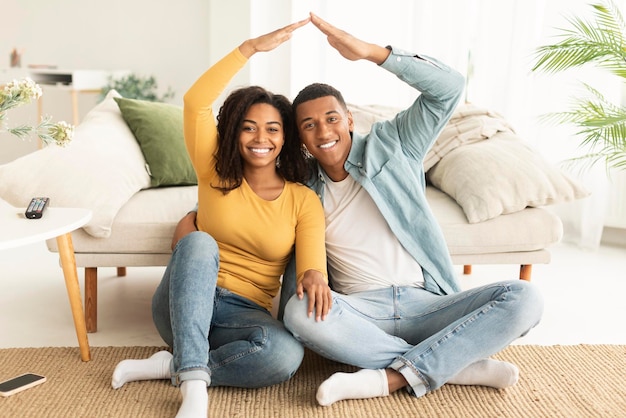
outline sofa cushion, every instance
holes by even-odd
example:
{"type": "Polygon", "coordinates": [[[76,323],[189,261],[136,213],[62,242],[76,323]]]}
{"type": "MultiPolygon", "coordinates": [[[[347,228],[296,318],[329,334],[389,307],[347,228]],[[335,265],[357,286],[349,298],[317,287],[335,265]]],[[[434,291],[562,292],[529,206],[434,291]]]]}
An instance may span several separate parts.
{"type": "MultiPolygon", "coordinates": [[[[146,189],[135,194],[119,212],[113,223],[110,236],[106,239],[95,238],[81,230],[73,231],[72,236],[75,253],[111,253],[115,254],[134,253],[154,253],[167,254],[171,253],[170,244],[178,221],[188,212],[194,208],[197,200],[197,186],[187,186],[183,187],[167,187],[146,189]]],[[[56,240],[48,240],[47,245],[50,250],[57,252],[56,240]]]]}
{"type": "Polygon", "coordinates": [[[427,186],[426,191],[426,197],[437,220],[441,227],[451,254],[456,255],[523,252],[539,250],[559,242],[563,234],[561,221],[558,216],[544,208],[529,208],[479,223],[470,223],[461,208],[451,197],[432,186],[427,186]]]}
{"type": "Polygon", "coordinates": [[[523,210],[527,207],[537,207],[565,202],[585,197],[590,194],[580,183],[549,163],[539,154],[512,132],[498,132],[490,138],[455,148],[445,155],[427,174],[429,180],[432,184],[452,197],[462,208],[470,223],[481,222],[495,218],[503,214],[508,214],[523,210]]]}
{"type": "Polygon", "coordinates": [[[120,95],[112,89],[103,101],[94,107],[75,128],[73,141],[66,147],[48,146],[0,166],[0,197],[16,207],[25,207],[33,196],[49,196],[51,206],[78,207],[91,209],[93,213],[91,220],[83,227],[86,232],[95,237],[106,237],[110,235],[112,223],[120,208],[139,190],[150,186],[150,179],[145,170],[145,161],[140,148],[132,133],[126,124],[114,99],[120,95]]]}
{"type": "Polygon", "coordinates": [[[122,98],[116,99],[124,119],[132,131],[140,146],[146,161],[152,187],[184,185],[197,185],[196,175],[185,146],[183,132],[183,113],[181,107],[164,103],[122,98]]]}
{"type": "MultiPolygon", "coordinates": [[[[426,188],[426,196],[441,227],[452,255],[467,255],[496,253],[533,251],[545,248],[559,241],[562,235],[562,225],[560,219],[550,211],[542,208],[530,208],[481,223],[470,224],[461,209],[452,198],[434,187],[430,186],[426,188]]],[[[130,199],[120,211],[114,222],[111,235],[108,239],[97,239],[81,230],[72,232],[74,248],[77,254],[83,253],[148,254],[152,253],[169,254],[171,240],[177,223],[188,211],[194,208],[197,198],[197,186],[171,187],[142,190],[130,199]],[[171,202],[167,206],[162,203],[171,202]]],[[[53,251],[57,251],[56,240],[48,240],[48,247],[53,251]]]]}

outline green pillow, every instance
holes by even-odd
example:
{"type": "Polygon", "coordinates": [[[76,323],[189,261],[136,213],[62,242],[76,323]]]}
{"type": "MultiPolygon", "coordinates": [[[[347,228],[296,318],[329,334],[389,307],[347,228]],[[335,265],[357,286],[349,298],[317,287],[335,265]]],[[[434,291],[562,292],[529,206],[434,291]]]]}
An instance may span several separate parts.
{"type": "Polygon", "coordinates": [[[123,98],[115,98],[124,119],[136,138],[143,153],[151,179],[151,187],[193,185],[197,184],[197,178],[185,146],[183,134],[183,111],[181,107],[165,103],[123,98]]]}

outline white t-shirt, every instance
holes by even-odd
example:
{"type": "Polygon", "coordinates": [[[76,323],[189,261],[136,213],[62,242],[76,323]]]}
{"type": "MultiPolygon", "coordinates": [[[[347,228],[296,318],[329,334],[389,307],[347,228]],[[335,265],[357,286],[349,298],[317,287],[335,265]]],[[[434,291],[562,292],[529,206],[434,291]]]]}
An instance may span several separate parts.
{"type": "Polygon", "coordinates": [[[326,221],[326,245],[328,261],[328,269],[334,290],[346,294],[394,286],[423,286],[424,279],[421,267],[413,257],[405,250],[391,230],[369,194],[350,176],[339,182],[334,182],[326,176],[324,200],[324,209],[326,221]]]}

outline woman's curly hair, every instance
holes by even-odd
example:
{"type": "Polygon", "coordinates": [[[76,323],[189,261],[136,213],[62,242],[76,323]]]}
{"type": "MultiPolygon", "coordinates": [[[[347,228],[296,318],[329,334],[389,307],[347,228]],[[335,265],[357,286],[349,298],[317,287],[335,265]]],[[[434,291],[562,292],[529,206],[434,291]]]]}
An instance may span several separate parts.
{"type": "Polygon", "coordinates": [[[239,149],[239,136],[245,115],[252,105],[262,103],[268,104],[277,109],[282,119],[284,134],[284,143],[277,164],[277,171],[286,181],[304,183],[309,175],[304,151],[301,146],[296,127],[295,118],[290,101],[284,95],[274,94],[259,86],[251,86],[234,90],[226,99],[220,109],[217,118],[218,142],[216,161],[216,171],[220,178],[220,184],[212,186],[226,193],[240,186],[243,179],[243,161],[239,149]]]}

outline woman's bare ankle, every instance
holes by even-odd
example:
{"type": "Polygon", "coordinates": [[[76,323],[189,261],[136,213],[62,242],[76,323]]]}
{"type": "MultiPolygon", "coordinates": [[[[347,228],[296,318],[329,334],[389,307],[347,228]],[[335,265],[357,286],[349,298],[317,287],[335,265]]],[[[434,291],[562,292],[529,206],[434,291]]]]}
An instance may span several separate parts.
{"type": "Polygon", "coordinates": [[[387,368],[385,370],[387,375],[387,379],[388,383],[389,393],[392,393],[407,386],[408,382],[402,374],[397,371],[393,369],[387,368]]]}

